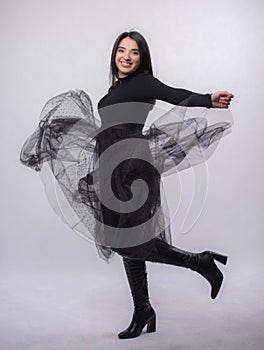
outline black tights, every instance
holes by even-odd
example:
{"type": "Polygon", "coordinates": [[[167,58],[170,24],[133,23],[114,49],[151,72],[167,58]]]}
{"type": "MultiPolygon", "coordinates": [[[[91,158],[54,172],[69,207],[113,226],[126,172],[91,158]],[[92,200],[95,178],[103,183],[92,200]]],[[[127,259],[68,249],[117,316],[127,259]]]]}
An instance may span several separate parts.
{"type": "Polygon", "coordinates": [[[176,247],[171,245],[164,241],[158,238],[155,238],[143,244],[137,246],[125,248],[111,248],[120,255],[127,260],[142,261],[147,261],[167,264],[185,267],[189,268],[193,259],[196,254],[186,251],[180,249],[176,247]]]}

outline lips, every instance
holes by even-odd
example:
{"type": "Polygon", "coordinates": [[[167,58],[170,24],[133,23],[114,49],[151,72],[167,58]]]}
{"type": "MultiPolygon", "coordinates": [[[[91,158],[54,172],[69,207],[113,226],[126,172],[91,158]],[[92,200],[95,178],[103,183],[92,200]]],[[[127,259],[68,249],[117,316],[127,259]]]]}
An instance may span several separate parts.
{"type": "Polygon", "coordinates": [[[122,67],[127,68],[131,66],[132,64],[131,63],[121,62],[122,67]]]}

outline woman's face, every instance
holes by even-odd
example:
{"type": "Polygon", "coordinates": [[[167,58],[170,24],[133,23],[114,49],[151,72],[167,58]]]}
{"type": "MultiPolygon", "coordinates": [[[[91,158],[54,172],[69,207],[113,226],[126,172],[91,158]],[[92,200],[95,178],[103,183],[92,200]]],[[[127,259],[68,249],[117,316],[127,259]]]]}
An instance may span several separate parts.
{"type": "Polygon", "coordinates": [[[118,70],[118,77],[121,78],[125,77],[137,70],[140,64],[140,55],[138,46],[137,42],[129,37],[126,37],[120,41],[119,45],[118,45],[115,57],[115,63],[118,70]]]}

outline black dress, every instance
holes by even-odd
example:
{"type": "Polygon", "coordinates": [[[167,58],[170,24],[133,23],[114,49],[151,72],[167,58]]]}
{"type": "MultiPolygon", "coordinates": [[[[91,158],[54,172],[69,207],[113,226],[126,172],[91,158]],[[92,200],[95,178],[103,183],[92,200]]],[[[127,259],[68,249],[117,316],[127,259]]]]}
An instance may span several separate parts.
{"type": "Polygon", "coordinates": [[[120,78],[98,104],[99,117],[95,116],[89,96],[83,91],[71,91],[54,97],[47,102],[41,113],[41,121],[37,129],[23,145],[20,158],[22,163],[39,171],[44,163],[48,165],[59,186],[55,187],[47,171],[41,171],[47,195],[54,209],[74,230],[85,238],[94,241],[101,257],[108,261],[115,251],[128,247],[139,247],[157,237],[171,244],[170,219],[166,204],[166,198],[161,186],[161,177],[205,161],[212,153],[221,137],[230,130],[231,121],[224,121],[208,126],[205,117],[186,118],[186,110],[190,107],[212,107],[210,94],[199,94],[186,90],[169,87],[150,75],[134,73],[124,78],[120,78]],[[156,110],[152,102],[157,99],[179,106],[157,118],[146,130],[145,123],[148,116],[156,110]]]}

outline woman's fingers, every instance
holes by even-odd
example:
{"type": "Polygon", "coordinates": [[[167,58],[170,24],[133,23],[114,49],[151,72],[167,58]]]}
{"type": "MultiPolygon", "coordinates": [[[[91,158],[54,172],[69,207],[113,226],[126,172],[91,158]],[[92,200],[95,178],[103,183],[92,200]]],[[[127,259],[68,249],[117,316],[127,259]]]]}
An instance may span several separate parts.
{"type": "Polygon", "coordinates": [[[225,104],[230,104],[231,100],[232,99],[220,99],[219,102],[225,104]]]}
{"type": "Polygon", "coordinates": [[[232,98],[234,97],[233,94],[227,91],[221,91],[221,93],[222,95],[227,97],[232,98]]]}
{"type": "Polygon", "coordinates": [[[222,97],[219,99],[219,101],[221,108],[228,108],[229,104],[230,106],[231,98],[223,97],[222,97]]]}
{"type": "Polygon", "coordinates": [[[222,96],[219,98],[219,102],[221,103],[223,107],[225,107],[229,106],[230,103],[232,98],[233,98],[233,95],[228,93],[228,95],[226,96],[222,96]]]}
{"type": "Polygon", "coordinates": [[[219,95],[220,99],[226,99],[230,100],[235,96],[227,91],[221,91],[219,95]]]}
{"type": "Polygon", "coordinates": [[[218,108],[228,108],[229,105],[231,101],[231,99],[235,96],[227,91],[219,91],[212,94],[212,101],[213,107],[218,108]]]}

